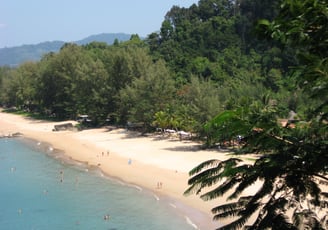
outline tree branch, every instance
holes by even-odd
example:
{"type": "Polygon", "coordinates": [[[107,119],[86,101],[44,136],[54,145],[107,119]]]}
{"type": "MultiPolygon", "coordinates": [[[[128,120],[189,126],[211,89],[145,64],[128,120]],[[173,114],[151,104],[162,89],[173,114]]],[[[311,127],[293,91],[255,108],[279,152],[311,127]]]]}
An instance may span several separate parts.
{"type": "Polygon", "coordinates": [[[325,180],[328,181],[328,178],[322,175],[318,174],[313,174],[313,175],[325,180]]]}

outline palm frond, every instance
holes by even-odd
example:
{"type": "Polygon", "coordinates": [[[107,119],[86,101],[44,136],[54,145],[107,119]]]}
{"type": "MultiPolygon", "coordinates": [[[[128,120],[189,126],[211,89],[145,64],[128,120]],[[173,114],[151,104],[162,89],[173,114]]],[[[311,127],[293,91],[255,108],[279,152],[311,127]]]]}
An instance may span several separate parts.
{"type": "Polygon", "coordinates": [[[242,198],[235,202],[233,202],[221,205],[216,207],[211,210],[213,214],[218,214],[231,211],[234,210],[240,210],[240,208],[243,208],[245,204],[247,204],[251,198],[252,197],[242,197],[242,198]]]}
{"type": "Polygon", "coordinates": [[[207,169],[195,175],[188,180],[188,184],[191,185],[196,183],[200,183],[202,180],[206,180],[208,178],[218,175],[222,172],[221,167],[212,167],[214,168],[207,169]]]}
{"type": "Polygon", "coordinates": [[[318,184],[311,180],[308,180],[306,184],[307,192],[314,198],[311,201],[311,203],[317,206],[320,205],[320,200],[321,190],[318,185],[318,184]]]}
{"type": "Polygon", "coordinates": [[[261,187],[254,195],[253,197],[252,195],[252,200],[249,202],[256,202],[272,192],[273,188],[273,183],[271,181],[267,180],[265,180],[261,187]]]}
{"type": "Polygon", "coordinates": [[[255,213],[258,208],[259,208],[260,204],[256,203],[252,204],[252,205],[245,209],[240,210],[238,214],[237,215],[241,217],[237,219],[226,225],[217,229],[221,230],[233,230],[242,228],[253,214],[255,213]]]}
{"type": "Polygon", "coordinates": [[[242,216],[247,216],[245,217],[253,215],[256,210],[260,207],[261,203],[257,202],[247,202],[244,207],[244,209],[239,212],[239,215],[242,216]]]}
{"type": "Polygon", "coordinates": [[[231,217],[237,217],[239,218],[229,224],[218,229],[238,229],[242,227],[258,208],[261,204],[256,203],[249,205],[246,209],[245,207],[251,199],[251,196],[248,197],[243,197],[237,201],[231,203],[218,206],[212,209],[212,213],[215,214],[213,218],[215,220],[224,219],[222,218],[231,217]]]}
{"type": "Polygon", "coordinates": [[[243,218],[239,218],[239,219],[228,224],[224,226],[218,228],[217,230],[236,230],[240,229],[244,226],[248,219],[243,218]]]}
{"type": "Polygon", "coordinates": [[[316,213],[311,210],[307,209],[303,210],[298,210],[293,213],[293,225],[297,227],[299,227],[303,225],[307,229],[316,229],[321,230],[326,229],[322,227],[324,223],[319,219],[316,213]]]}
{"type": "Polygon", "coordinates": [[[300,210],[295,209],[292,215],[292,219],[293,225],[298,226],[302,223],[304,215],[304,214],[299,211],[300,210]]]}
{"type": "Polygon", "coordinates": [[[210,159],[212,160],[208,160],[204,162],[203,162],[194,168],[189,172],[189,176],[192,176],[199,173],[200,172],[208,168],[213,168],[211,167],[217,166],[219,165],[221,161],[220,161],[216,159],[210,159]]]}
{"type": "Polygon", "coordinates": [[[241,180],[241,181],[235,190],[228,198],[228,200],[234,199],[238,197],[244,190],[256,182],[259,176],[258,175],[256,172],[254,173],[251,172],[250,174],[245,174],[245,175],[241,180]]]}
{"type": "Polygon", "coordinates": [[[233,217],[238,216],[238,215],[243,208],[244,207],[238,207],[240,208],[230,209],[232,210],[227,210],[227,211],[216,214],[213,218],[213,220],[217,220],[215,221],[229,217],[233,217]]]}
{"type": "Polygon", "coordinates": [[[202,195],[201,194],[201,199],[205,200],[206,201],[214,199],[223,195],[229,190],[237,183],[239,182],[239,179],[235,177],[228,179],[223,183],[219,186],[213,190],[202,195]]]}
{"type": "Polygon", "coordinates": [[[230,177],[239,175],[240,176],[245,175],[251,167],[252,166],[248,164],[244,164],[239,166],[233,165],[227,165],[224,169],[220,175],[223,177],[230,177]]]}
{"type": "Polygon", "coordinates": [[[321,194],[324,198],[328,198],[328,192],[321,192],[321,194]]]}
{"type": "Polygon", "coordinates": [[[203,188],[212,186],[214,184],[221,180],[223,176],[221,174],[226,168],[230,168],[234,166],[239,162],[241,161],[240,159],[232,158],[230,159],[225,161],[211,160],[208,161],[203,163],[195,168],[189,173],[195,176],[193,176],[193,177],[188,180],[188,184],[191,185],[183,194],[188,195],[194,193],[199,194],[203,188]]]}
{"type": "Polygon", "coordinates": [[[194,184],[190,186],[184,191],[184,194],[183,192],[184,196],[186,196],[197,193],[197,191],[201,190],[201,185],[199,184],[194,184]]]}
{"type": "Polygon", "coordinates": [[[279,230],[284,229],[289,230],[295,230],[297,229],[294,225],[290,223],[288,217],[285,215],[281,213],[277,213],[279,214],[268,215],[265,217],[257,227],[257,229],[265,229],[270,228],[273,230],[279,230]]]}
{"type": "Polygon", "coordinates": [[[184,195],[189,195],[195,193],[195,194],[199,194],[204,188],[209,187],[215,184],[221,180],[222,179],[219,175],[219,172],[217,172],[217,169],[209,169],[211,170],[207,170],[198,175],[194,176],[192,181],[188,181],[189,185],[190,183],[191,185],[184,193],[184,195]]]}
{"type": "Polygon", "coordinates": [[[219,114],[215,117],[209,122],[204,126],[205,131],[210,131],[213,127],[218,128],[224,124],[239,117],[236,115],[238,114],[237,111],[230,110],[226,110],[219,114]]]}
{"type": "MultiPolygon", "coordinates": [[[[289,224],[287,216],[282,213],[284,213],[283,211],[285,206],[288,202],[288,200],[283,197],[281,198],[275,199],[275,198],[274,194],[261,209],[253,225],[254,226],[249,229],[259,229],[274,228],[276,224],[274,221],[277,217],[278,219],[276,220],[280,220],[282,225],[279,226],[289,226],[289,224]]],[[[280,229],[284,229],[286,228],[282,228],[280,229]]]]}

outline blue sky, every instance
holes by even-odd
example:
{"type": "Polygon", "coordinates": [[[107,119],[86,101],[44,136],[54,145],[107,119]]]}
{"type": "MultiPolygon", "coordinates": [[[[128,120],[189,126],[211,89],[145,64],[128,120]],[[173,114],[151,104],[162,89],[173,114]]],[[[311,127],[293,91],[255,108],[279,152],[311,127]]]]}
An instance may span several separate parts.
{"type": "Polygon", "coordinates": [[[41,42],[59,40],[68,42],[82,39],[90,35],[102,33],[117,33],[121,32],[131,34],[137,33],[141,36],[146,36],[151,33],[159,30],[165,15],[171,8],[174,4],[181,7],[189,7],[194,3],[198,4],[198,0],[95,0],[19,0],[0,0],[0,48],[16,46],[26,44],[36,44],[41,42]]]}

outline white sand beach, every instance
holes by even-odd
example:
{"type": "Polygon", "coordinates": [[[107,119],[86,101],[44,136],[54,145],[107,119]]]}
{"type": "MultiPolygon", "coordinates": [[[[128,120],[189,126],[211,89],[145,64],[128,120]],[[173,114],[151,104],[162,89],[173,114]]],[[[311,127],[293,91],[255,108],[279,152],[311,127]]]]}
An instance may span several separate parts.
{"type": "Polygon", "coordinates": [[[200,144],[185,140],[181,141],[177,138],[164,138],[160,135],[153,135],[146,137],[142,137],[137,133],[128,131],[124,129],[116,129],[110,130],[105,128],[93,129],[81,131],[53,131],[54,125],[69,122],[75,124],[75,121],[58,122],[48,122],[35,120],[21,116],[0,112],[0,136],[8,135],[19,132],[24,136],[38,141],[48,143],[54,148],[64,151],[66,155],[74,160],[87,163],[88,165],[98,167],[107,175],[118,178],[124,181],[153,191],[156,196],[171,198],[172,207],[179,207],[178,202],[184,205],[182,212],[186,212],[185,215],[192,215],[191,220],[201,229],[213,229],[219,226],[226,224],[225,222],[217,223],[212,221],[211,208],[226,200],[223,199],[207,202],[202,201],[198,196],[184,196],[183,193],[188,187],[187,182],[189,178],[188,173],[191,169],[200,163],[210,159],[218,159],[223,160],[229,158],[229,153],[225,152],[204,150],[199,150],[200,144]],[[191,211],[193,209],[197,210],[197,214],[191,211]]]}

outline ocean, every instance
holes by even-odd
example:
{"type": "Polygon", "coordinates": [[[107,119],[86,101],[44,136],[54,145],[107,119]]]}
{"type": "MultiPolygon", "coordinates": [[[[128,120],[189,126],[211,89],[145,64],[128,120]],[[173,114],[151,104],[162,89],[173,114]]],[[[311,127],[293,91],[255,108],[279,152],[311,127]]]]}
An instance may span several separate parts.
{"type": "Polygon", "coordinates": [[[94,229],[115,230],[189,230],[197,228],[186,215],[182,214],[176,206],[167,199],[157,196],[152,192],[137,186],[125,183],[119,180],[105,176],[96,168],[91,168],[87,165],[66,159],[64,154],[59,152],[44,144],[22,138],[1,138],[0,143],[0,181],[1,185],[0,196],[1,207],[0,212],[0,229],[11,230],[45,230],[83,229],[90,230],[94,229]]]}

